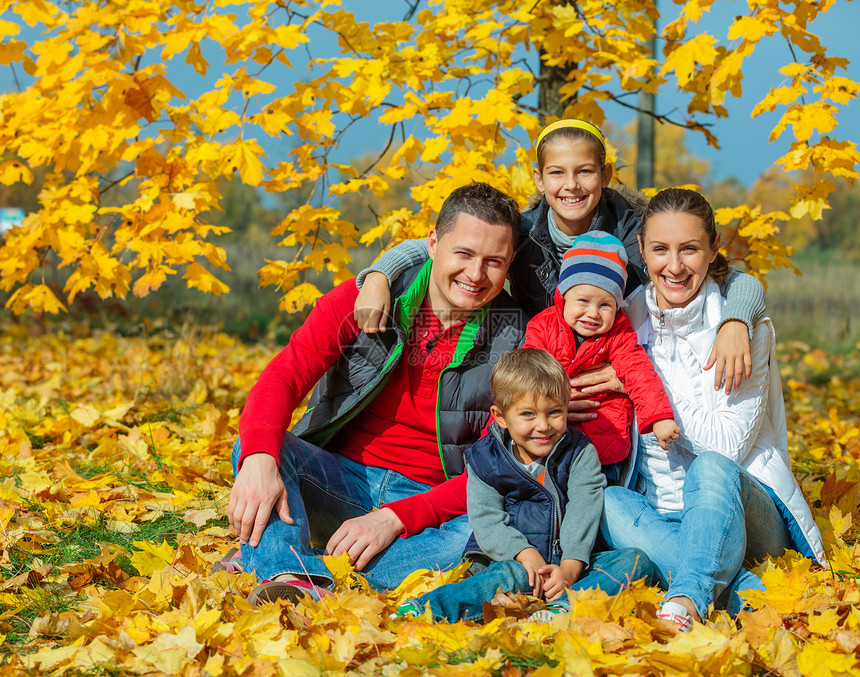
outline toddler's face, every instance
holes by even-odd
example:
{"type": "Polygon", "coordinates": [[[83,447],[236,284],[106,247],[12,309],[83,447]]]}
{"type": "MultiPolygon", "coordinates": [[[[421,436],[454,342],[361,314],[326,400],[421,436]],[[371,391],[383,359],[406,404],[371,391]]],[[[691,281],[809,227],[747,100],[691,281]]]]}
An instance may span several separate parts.
{"type": "Polygon", "coordinates": [[[617,303],[612,294],[605,290],[595,286],[586,284],[575,285],[564,294],[564,306],[563,315],[566,322],[576,333],[586,338],[603,334],[609,331],[614,323],[617,310],[617,303]]]}

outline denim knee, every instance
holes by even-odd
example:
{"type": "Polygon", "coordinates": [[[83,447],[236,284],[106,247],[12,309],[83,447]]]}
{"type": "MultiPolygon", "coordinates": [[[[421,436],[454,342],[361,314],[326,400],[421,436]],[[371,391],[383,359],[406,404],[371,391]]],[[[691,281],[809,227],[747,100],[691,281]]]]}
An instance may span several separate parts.
{"type": "Polygon", "coordinates": [[[618,551],[620,559],[617,564],[630,573],[630,578],[631,582],[645,578],[646,585],[655,585],[655,570],[652,562],[646,552],[638,548],[631,547],[618,551]]]}
{"type": "Polygon", "coordinates": [[[528,588],[528,573],[524,566],[518,561],[504,561],[500,562],[496,562],[489,567],[493,572],[494,575],[499,577],[504,582],[498,586],[507,591],[521,591],[528,588]]]}
{"type": "Polygon", "coordinates": [[[692,482],[696,486],[700,486],[704,483],[711,483],[725,487],[727,483],[735,484],[742,469],[737,463],[717,452],[704,452],[697,457],[690,466],[686,474],[685,483],[692,482]]]}

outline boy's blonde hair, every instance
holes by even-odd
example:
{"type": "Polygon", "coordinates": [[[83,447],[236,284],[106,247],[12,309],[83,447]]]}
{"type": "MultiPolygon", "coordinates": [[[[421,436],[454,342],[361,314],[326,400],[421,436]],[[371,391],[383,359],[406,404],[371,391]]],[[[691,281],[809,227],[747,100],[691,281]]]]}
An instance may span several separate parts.
{"type": "Polygon", "coordinates": [[[564,369],[557,359],[544,350],[533,348],[521,348],[503,354],[494,367],[491,374],[491,391],[495,405],[505,412],[526,394],[532,397],[544,396],[548,399],[562,401],[566,405],[569,399],[570,388],[569,379],[564,369]]]}

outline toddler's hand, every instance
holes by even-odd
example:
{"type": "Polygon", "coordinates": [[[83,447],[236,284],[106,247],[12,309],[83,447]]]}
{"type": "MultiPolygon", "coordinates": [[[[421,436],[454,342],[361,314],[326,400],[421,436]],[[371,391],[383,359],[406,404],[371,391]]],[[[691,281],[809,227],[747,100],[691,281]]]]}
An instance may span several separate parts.
{"type": "Polygon", "coordinates": [[[653,426],[653,431],[662,449],[666,451],[671,443],[678,439],[681,431],[673,419],[664,419],[656,422],[653,426]]]}

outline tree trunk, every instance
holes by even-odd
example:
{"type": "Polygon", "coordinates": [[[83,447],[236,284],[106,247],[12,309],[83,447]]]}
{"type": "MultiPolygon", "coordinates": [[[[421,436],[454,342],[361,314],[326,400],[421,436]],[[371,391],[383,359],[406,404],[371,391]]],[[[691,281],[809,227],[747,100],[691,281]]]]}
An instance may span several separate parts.
{"type": "MultiPolygon", "coordinates": [[[[637,135],[636,187],[640,190],[647,187],[655,187],[655,120],[654,116],[655,106],[655,95],[639,90],[639,106],[637,135]]],[[[649,41],[649,46],[652,57],[656,54],[655,40],[653,36],[649,41]]]]}
{"type": "Polygon", "coordinates": [[[553,117],[562,118],[566,106],[562,101],[562,97],[559,90],[567,82],[567,73],[576,66],[572,66],[567,71],[555,66],[547,66],[542,58],[545,53],[541,52],[538,96],[538,114],[541,124],[545,126],[547,118],[553,117]]]}

